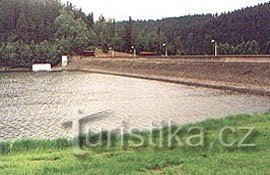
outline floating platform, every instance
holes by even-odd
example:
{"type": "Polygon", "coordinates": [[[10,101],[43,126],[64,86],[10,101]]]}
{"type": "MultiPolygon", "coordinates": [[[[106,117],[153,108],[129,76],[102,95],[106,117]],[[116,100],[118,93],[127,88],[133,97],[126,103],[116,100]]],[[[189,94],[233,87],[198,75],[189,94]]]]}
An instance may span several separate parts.
{"type": "Polygon", "coordinates": [[[33,64],[32,67],[32,71],[35,72],[51,72],[52,71],[52,67],[51,64],[33,64]]]}

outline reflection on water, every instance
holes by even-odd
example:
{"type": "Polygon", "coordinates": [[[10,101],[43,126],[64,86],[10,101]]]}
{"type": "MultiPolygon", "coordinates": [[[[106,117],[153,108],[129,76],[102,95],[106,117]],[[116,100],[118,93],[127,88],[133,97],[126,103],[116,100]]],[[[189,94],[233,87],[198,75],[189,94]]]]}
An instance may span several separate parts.
{"type": "Polygon", "coordinates": [[[171,120],[180,124],[199,121],[210,118],[224,117],[230,115],[242,113],[247,113],[264,112],[270,108],[270,98],[236,93],[228,91],[224,91],[160,82],[105,75],[73,72],[64,72],[62,73],[0,73],[0,133],[1,139],[32,137],[50,138],[65,137],[70,135],[70,131],[62,127],[63,122],[71,119],[83,117],[98,112],[111,109],[112,113],[108,116],[103,118],[98,118],[85,124],[84,129],[89,129],[96,131],[100,128],[110,130],[118,128],[122,126],[124,121],[128,128],[148,129],[152,122],[159,124],[163,121],[171,120]]]}

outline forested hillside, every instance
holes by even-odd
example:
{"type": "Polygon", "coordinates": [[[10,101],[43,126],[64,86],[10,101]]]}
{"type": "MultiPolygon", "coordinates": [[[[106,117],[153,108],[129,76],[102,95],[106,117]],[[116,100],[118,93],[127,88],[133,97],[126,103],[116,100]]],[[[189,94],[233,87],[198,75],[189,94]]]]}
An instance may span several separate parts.
{"type": "Polygon", "coordinates": [[[219,44],[218,51],[221,54],[268,54],[270,46],[270,7],[269,3],[262,4],[219,15],[215,14],[198,15],[168,18],[154,21],[154,20],[143,21],[143,20],[134,21],[131,17],[127,21],[117,22],[113,19],[107,18],[101,15],[97,21],[94,21],[94,13],[86,14],[80,9],[76,9],[71,3],[63,4],[58,0],[0,0],[0,65],[23,66],[29,66],[33,63],[42,62],[50,62],[53,64],[57,64],[62,54],[80,54],[85,49],[89,49],[102,48],[104,52],[108,52],[110,48],[119,51],[132,52],[134,46],[137,52],[146,51],[154,52],[158,55],[164,54],[166,48],[171,55],[178,54],[194,55],[201,54],[213,54],[213,44],[210,40],[215,40],[219,44]]]}
{"type": "Polygon", "coordinates": [[[91,43],[97,38],[92,28],[94,23],[93,20],[93,14],[85,15],[81,10],[77,10],[70,4],[63,5],[57,0],[0,0],[0,35],[1,39],[0,46],[0,65],[20,67],[30,66],[34,63],[49,62],[56,65],[60,59],[62,54],[80,53],[85,48],[94,43],[91,43]]]}
{"type": "MultiPolygon", "coordinates": [[[[270,28],[270,6],[268,2],[264,4],[261,4],[255,7],[250,7],[219,15],[201,15],[167,18],[155,21],[151,20],[147,21],[137,21],[133,23],[134,29],[134,35],[135,41],[142,33],[145,37],[148,35],[144,33],[157,32],[159,29],[165,35],[169,44],[169,50],[171,54],[211,54],[213,51],[213,46],[210,41],[213,39],[217,41],[220,45],[219,51],[223,54],[269,54],[270,28]],[[253,46],[253,52],[247,47],[251,45],[253,46]]],[[[121,30],[123,27],[127,22],[121,22],[116,24],[121,30]]],[[[143,41],[136,41],[139,43],[143,43],[143,41]]]]}

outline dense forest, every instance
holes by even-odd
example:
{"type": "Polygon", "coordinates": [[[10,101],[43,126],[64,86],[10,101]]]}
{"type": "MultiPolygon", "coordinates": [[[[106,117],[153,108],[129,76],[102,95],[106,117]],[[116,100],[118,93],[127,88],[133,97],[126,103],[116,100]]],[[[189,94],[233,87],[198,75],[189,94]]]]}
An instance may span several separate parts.
{"type": "Polygon", "coordinates": [[[209,14],[167,18],[159,20],[139,20],[135,21],[130,17],[128,21],[117,22],[113,19],[107,19],[101,14],[96,22],[93,13],[87,14],[80,9],[76,9],[71,3],[63,4],[58,0],[0,0],[0,65],[5,66],[9,65],[14,66],[29,66],[34,63],[47,62],[54,64],[58,63],[62,54],[81,54],[84,49],[93,50],[100,47],[104,52],[108,52],[110,48],[119,51],[128,52],[132,52],[132,46],[136,49],[138,54],[142,51],[149,51],[154,52],[158,55],[162,55],[167,48],[169,55],[186,55],[213,54],[213,44],[210,40],[215,40],[218,44],[218,50],[219,54],[268,54],[270,46],[270,4],[268,3],[258,5],[254,7],[250,7],[218,15],[209,14]]]}
{"type": "MultiPolygon", "coordinates": [[[[213,54],[213,46],[210,41],[214,40],[219,43],[219,47],[218,51],[222,54],[268,54],[270,46],[270,3],[266,3],[251,7],[245,8],[232,12],[224,13],[219,15],[215,14],[199,15],[179,17],[167,18],[155,21],[151,20],[147,21],[137,21],[133,23],[135,43],[143,34],[145,40],[151,40],[151,38],[147,37],[152,32],[157,35],[161,31],[162,35],[165,35],[166,40],[170,54],[187,54],[191,55],[206,54],[213,54]]],[[[117,23],[120,32],[128,22],[117,23]]],[[[144,41],[137,41],[138,45],[144,41]]],[[[150,49],[147,46],[146,49],[150,49]]]]}
{"type": "Polygon", "coordinates": [[[45,62],[49,62],[56,65],[60,59],[62,54],[75,52],[78,53],[83,49],[92,44],[92,40],[96,40],[92,27],[94,23],[93,14],[86,15],[79,10],[77,10],[70,4],[62,5],[58,0],[0,0],[0,35],[1,39],[0,48],[0,61],[1,65],[24,66],[29,66],[33,63],[45,62]]]}

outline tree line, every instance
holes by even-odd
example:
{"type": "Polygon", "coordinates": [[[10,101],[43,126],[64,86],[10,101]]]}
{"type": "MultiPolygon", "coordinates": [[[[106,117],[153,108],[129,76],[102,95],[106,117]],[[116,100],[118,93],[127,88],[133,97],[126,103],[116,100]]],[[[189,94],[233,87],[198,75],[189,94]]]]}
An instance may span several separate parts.
{"type": "Polygon", "coordinates": [[[45,62],[49,62],[56,65],[60,60],[62,54],[81,54],[84,49],[93,50],[100,47],[105,53],[111,49],[124,52],[131,52],[133,46],[138,53],[142,51],[149,51],[160,55],[164,54],[166,48],[171,55],[202,55],[213,54],[213,45],[211,42],[213,39],[218,42],[218,52],[221,54],[268,54],[270,46],[270,8],[269,3],[261,4],[254,7],[250,7],[219,15],[215,14],[198,15],[168,18],[157,20],[134,20],[130,17],[128,21],[117,22],[113,19],[107,19],[102,15],[94,22],[94,13],[86,14],[81,9],[77,9],[70,3],[63,4],[58,0],[0,0],[0,65],[23,66],[29,66],[34,63],[45,62]]]}
{"type": "MultiPolygon", "coordinates": [[[[214,40],[219,43],[220,47],[219,46],[220,53],[225,54],[229,53],[234,54],[269,54],[270,46],[270,3],[265,3],[252,7],[242,8],[242,9],[231,12],[219,14],[208,14],[178,17],[166,18],[159,20],[138,20],[133,23],[134,36],[138,41],[135,43],[143,44],[144,48],[156,50],[150,47],[154,37],[150,37],[151,33],[156,35],[161,32],[165,37],[168,49],[170,54],[202,55],[213,54],[213,45],[210,40],[214,40]],[[224,46],[235,47],[228,52],[224,52],[224,46]],[[247,47],[252,47],[255,44],[258,49],[246,48],[247,47]],[[146,37],[139,37],[143,35],[146,37]],[[254,44],[251,46],[250,43],[254,44]],[[242,44],[247,43],[249,44],[242,44]]],[[[117,28],[121,31],[128,22],[126,21],[117,23],[117,28]]],[[[153,40],[157,42],[157,39],[153,40]]]]}

